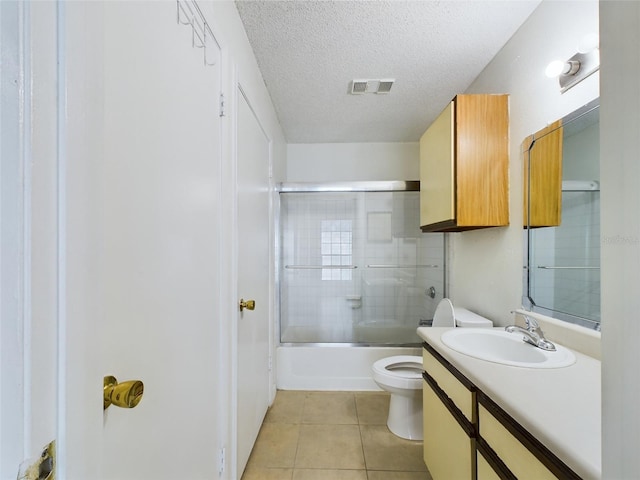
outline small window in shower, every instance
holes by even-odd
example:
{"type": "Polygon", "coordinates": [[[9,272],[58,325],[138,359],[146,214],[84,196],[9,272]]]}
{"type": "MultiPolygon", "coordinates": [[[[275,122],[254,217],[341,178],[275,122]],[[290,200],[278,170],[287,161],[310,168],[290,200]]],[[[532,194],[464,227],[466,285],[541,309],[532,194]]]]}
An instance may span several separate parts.
{"type": "Polygon", "coordinates": [[[322,265],[327,268],[322,268],[322,280],[339,280],[348,281],[352,280],[352,271],[348,268],[344,268],[352,265],[352,243],[353,237],[352,220],[321,220],[321,257],[322,265]]]}

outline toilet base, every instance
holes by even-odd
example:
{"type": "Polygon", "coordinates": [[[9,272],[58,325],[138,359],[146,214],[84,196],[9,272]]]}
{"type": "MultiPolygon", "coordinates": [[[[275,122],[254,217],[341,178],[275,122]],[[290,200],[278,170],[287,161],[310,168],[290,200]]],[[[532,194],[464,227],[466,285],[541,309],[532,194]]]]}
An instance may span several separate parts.
{"type": "Polygon", "coordinates": [[[392,393],[390,399],[389,413],[387,423],[389,430],[397,436],[409,440],[423,440],[423,422],[422,411],[423,407],[422,400],[422,388],[415,390],[411,390],[400,393],[392,393]]]}

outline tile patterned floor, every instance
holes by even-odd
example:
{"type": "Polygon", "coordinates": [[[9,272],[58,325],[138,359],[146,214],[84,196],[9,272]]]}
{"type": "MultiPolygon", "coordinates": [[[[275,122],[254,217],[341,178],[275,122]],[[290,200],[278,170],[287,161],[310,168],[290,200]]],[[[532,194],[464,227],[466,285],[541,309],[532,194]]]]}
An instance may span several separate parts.
{"type": "Polygon", "coordinates": [[[267,414],[241,480],[432,480],[422,460],[422,442],[411,441],[398,438],[387,429],[386,421],[390,396],[385,392],[323,392],[279,391],[273,404],[267,414]]]}

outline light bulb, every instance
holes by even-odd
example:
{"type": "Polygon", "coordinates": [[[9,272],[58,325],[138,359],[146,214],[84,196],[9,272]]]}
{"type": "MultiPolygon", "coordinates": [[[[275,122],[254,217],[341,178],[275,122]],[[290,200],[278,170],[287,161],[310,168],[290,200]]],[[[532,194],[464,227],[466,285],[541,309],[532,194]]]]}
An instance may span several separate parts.
{"type": "Polygon", "coordinates": [[[584,36],[579,43],[577,47],[577,52],[584,54],[588,53],[595,49],[599,48],[599,37],[598,33],[591,33],[584,36]]]}
{"type": "Polygon", "coordinates": [[[545,75],[549,78],[553,78],[557,77],[563,73],[565,69],[566,62],[560,60],[556,60],[549,63],[545,71],[545,75]]]}
{"type": "Polygon", "coordinates": [[[551,62],[547,67],[545,71],[546,76],[550,78],[554,78],[563,75],[572,75],[576,74],[579,70],[581,66],[580,62],[576,60],[562,61],[557,60],[551,62]]]}

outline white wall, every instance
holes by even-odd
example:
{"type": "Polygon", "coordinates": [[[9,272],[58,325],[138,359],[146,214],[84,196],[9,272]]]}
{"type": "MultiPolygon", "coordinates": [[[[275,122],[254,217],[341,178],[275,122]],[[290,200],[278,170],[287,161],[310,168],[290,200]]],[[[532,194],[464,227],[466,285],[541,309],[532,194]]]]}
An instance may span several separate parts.
{"type": "Polygon", "coordinates": [[[547,64],[554,59],[567,59],[576,53],[577,44],[585,34],[598,31],[598,3],[594,1],[568,2],[544,1],[529,18],[472,84],[466,93],[509,93],[510,99],[510,226],[450,234],[450,294],[455,304],[468,308],[492,319],[501,326],[514,322],[510,311],[521,305],[522,291],[522,256],[523,246],[522,223],[522,171],[520,145],[525,137],[597,97],[599,93],[599,73],[595,74],[565,93],[560,95],[557,80],[547,78],[544,73],[547,64]]]}
{"type": "Polygon", "coordinates": [[[640,40],[640,2],[607,1],[600,4],[601,47],[602,57],[601,122],[602,252],[602,333],[603,367],[602,375],[603,429],[603,479],[640,479],[640,403],[637,398],[640,393],[640,349],[638,343],[640,336],[640,229],[640,190],[637,185],[640,180],[640,115],[640,56],[637,51],[640,40]]]}
{"type": "Polygon", "coordinates": [[[406,143],[341,143],[319,144],[289,144],[287,148],[287,160],[286,181],[291,182],[369,181],[394,180],[419,180],[419,145],[416,141],[406,143]]]}

